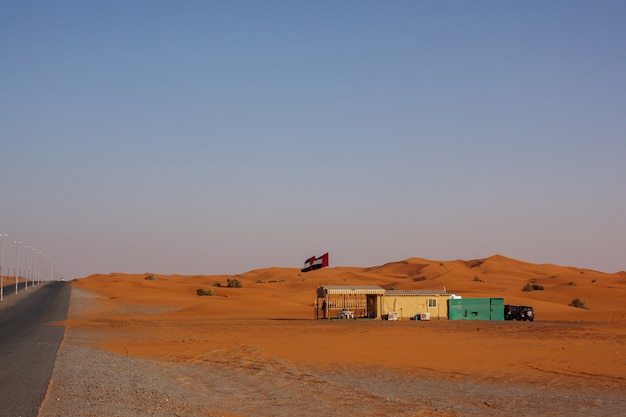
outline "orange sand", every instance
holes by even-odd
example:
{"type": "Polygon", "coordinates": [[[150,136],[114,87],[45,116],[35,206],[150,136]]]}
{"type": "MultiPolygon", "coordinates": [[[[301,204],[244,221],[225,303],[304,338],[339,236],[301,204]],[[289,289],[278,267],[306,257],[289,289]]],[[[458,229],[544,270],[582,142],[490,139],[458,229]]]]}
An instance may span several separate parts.
{"type": "Polygon", "coordinates": [[[530,264],[496,255],[483,260],[432,261],[415,258],[371,268],[337,267],[302,273],[296,268],[271,268],[251,271],[237,276],[165,276],[154,274],[155,280],[144,279],[149,274],[133,275],[118,273],[91,276],[73,281],[73,287],[98,295],[97,306],[85,315],[68,320],[68,326],[94,332],[98,337],[98,346],[114,352],[168,361],[201,362],[208,361],[254,368],[264,361],[277,360],[314,366],[353,367],[383,367],[444,378],[472,378],[570,387],[595,386],[626,391],[626,272],[611,274],[568,267],[530,264]],[[318,285],[377,285],[399,289],[443,289],[464,297],[503,297],[506,304],[533,305],[536,315],[536,322],[466,322],[442,320],[388,322],[371,320],[313,321],[315,290],[318,285]],[[225,286],[227,278],[236,278],[243,282],[243,288],[215,287],[217,280],[225,286]],[[544,291],[521,292],[527,282],[543,285],[544,291]],[[215,296],[197,297],[196,290],[201,287],[215,290],[215,296]],[[575,297],[583,300],[590,310],[567,306],[575,297]]]}

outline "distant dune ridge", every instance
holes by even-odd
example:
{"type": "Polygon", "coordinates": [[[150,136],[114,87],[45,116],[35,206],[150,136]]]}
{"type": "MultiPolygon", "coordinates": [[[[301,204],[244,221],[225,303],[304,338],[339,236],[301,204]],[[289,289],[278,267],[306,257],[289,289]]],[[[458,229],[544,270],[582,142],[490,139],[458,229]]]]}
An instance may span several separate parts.
{"type": "Polygon", "coordinates": [[[312,318],[316,287],[324,285],[378,285],[386,288],[403,289],[443,289],[463,297],[503,297],[508,304],[531,305],[535,308],[538,320],[560,320],[622,322],[626,321],[626,272],[610,273],[550,264],[534,264],[496,255],[483,259],[442,261],[412,258],[371,267],[333,267],[314,270],[304,273],[298,268],[273,267],[253,270],[233,276],[217,275],[197,276],[110,273],[105,275],[97,274],[76,280],[74,285],[129,304],[150,305],[198,314],[209,314],[213,317],[264,318],[312,318]],[[214,297],[196,297],[197,288],[213,288],[214,297]],[[241,281],[243,288],[225,288],[228,278],[241,281]],[[569,306],[574,298],[584,302],[586,309],[569,306]],[[529,284],[543,290],[522,291],[529,284]],[[144,279],[149,275],[153,275],[153,280],[144,279]]]}

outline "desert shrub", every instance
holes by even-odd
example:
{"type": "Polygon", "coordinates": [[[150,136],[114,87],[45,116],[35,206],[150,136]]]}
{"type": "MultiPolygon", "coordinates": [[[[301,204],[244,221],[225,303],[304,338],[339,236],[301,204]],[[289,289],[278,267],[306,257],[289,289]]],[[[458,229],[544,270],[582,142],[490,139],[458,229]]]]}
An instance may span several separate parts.
{"type": "Polygon", "coordinates": [[[478,282],[485,282],[484,280],[479,277],[481,276],[475,275],[475,276],[473,280],[473,281],[478,282]]]}
{"type": "Polygon", "coordinates": [[[259,280],[256,281],[256,283],[265,283],[265,281],[259,279],[259,280]]]}
{"type": "Polygon", "coordinates": [[[227,287],[236,288],[242,288],[242,286],[243,286],[241,281],[237,279],[229,279],[231,278],[227,279],[227,287]]]}
{"type": "Polygon", "coordinates": [[[221,282],[217,281],[216,280],[213,284],[213,286],[217,287],[221,287],[222,286],[221,282]]]}
{"type": "Polygon", "coordinates": [[[148,280],[155,280],[156,278],[155,279],[154,274],[149,274],[143,279],[148,280]]]}
{"type": "Polygon", "coordinates": [[[197,291],[197,295],[200,296],[210,296],[214,295],[214,291],[211,289],[198,288],[197,291]]]}
{"type": "Polygon", "coordinates": [[[590,282],[594,283],[597,282],[597,281],[598,280],[594,279],[590,282]]]}
{"type": "Polygon", "coordinates": [[[574,282],[570,282],[566,285],[571,286],[576,286],[578,285],[574,282]]]}
{"type": "Polygon", "coordinates": [[[576,307],[576,308],[589,309],[588,305],[587,307],[585,303],[585,302],[578,298],[574,298],[569,304],[569,306],[576,307]]]}
{"type": "Polygon", "coordinates": [[[527,292],[529,292],[537,290],[544,290],[544,288],[542,285],[536,284],[532,284],[528,283],[523,287],[522,291],[527,292]]]}

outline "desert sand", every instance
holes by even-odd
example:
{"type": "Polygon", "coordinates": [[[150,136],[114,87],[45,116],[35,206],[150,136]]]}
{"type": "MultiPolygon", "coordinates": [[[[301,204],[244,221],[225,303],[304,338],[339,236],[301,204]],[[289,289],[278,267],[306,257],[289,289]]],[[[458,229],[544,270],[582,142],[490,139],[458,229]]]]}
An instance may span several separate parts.
{"type": "MultiPolygon", "coordinates": [[[[207,369],[258,370],[279,362],[287,369],[317,369],[336,375],[361,375],[364,384],[376,384],[367,375],[394,375],[408,385],[426,377],[433,385],[455,382],[526,390],[530,393],[553,391],[563,404],[552,402],[550,415],[620,415],[618,409],[626,405],[626,272],[609,273],[547,264],[532,264],[497,255],[485,259],[471,260],[437,261],[415,258],[373,267],[332,267],[304,273],[295,268],[264,268],[232,276],[192,276],[114,273],[103,275],[98,274],[72,281],[73,290],[92,295],[91,307],[71,315],[66,324],[69,332],[89,334],[92,347],[120,356],[137,358],[164,365],[191,364],[207,369]],[[315,289],[322,285],[376,285],[398,289],[443,289],[464,297],[503,297],[507,304],[532,305],[537,319],[533,322],[448,321],[314,320],[315,289]],[[588,404],[588,410],[570,399],[586,395],[607,395],[602,401],[588,404]],[[523,292],[522,288],[529,283],[543,285],[544,291],[523,292]],[[242,288],[225,288],[228,278],[241,280],[242,288]],[[197,288],[214,289],[214,296],[197,296],[197,288]],[[582,300],[589,309],[567,306],[575,298],[582,300]]],[[[417,405],[404,415],[481,415],[476,406],[492,407],[488,402],[474,399],[468,413],[459,411],[459,404],[420,409],[417,405]]],[[[523,415],[543,415],[533,395],[507,409],[485,411],[484,415],[505,415],[514,410],[523,415]]],[[[218,403],[211,405],[212,415],[283,415],[267,409],[223,407],[218,403]]],[[[301,398],[293,398],[292,411],[302,408],[306,401],[305,392],[301,398]]],[[[370,415],[384,415],[391,410],[381,410],[378,414],[369,410],[370,415]]],[[[307,378],[303,370],[298,378],[307,378]]]]}

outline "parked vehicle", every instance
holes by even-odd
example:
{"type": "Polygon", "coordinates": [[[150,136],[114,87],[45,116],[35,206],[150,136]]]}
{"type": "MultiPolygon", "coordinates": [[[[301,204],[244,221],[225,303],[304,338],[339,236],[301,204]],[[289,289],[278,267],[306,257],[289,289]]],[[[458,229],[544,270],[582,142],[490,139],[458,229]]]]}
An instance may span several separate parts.
{"type": "Polygon", "coordinates": [[[505,320],[514,320],[521,321],[519,320],[527,321],[525,320],[534,321],[535,315],[533,308],[529,306],[522,306],[504,305],[504,316],[505,320]]]}
{"type": "Polygon", "coordinates": [[[512,315],[514,310],[516,306],[510,305],[504,305],[504,319],[507,320],[513,320],[513,316],[512,315]]]}

